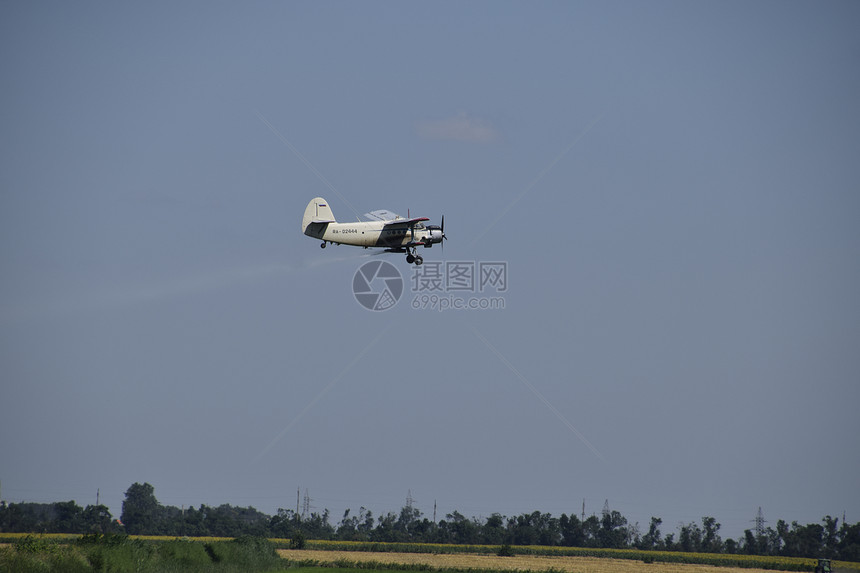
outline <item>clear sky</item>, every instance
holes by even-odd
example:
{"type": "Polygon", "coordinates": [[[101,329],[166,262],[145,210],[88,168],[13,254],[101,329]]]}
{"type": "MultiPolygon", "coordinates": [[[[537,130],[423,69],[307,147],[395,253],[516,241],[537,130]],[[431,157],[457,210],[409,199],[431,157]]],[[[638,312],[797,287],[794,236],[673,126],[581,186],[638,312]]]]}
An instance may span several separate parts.
{"type": "Polygon", "coordinates": [[[398,512],[410,491],[420,511],[481,516],[527,512],[599,513],[605,501],[646,530],[651,515],[663,518],[663,533],[706,515],[718,519],[724,537],[739,537],[761,507],[767,520],[815,522],[828,514],[860,522],[860,72],[860,5],[856,2],[10,2],[0,4],[0,492],[6,501],[103,501],[117,517],[127,487],[149,481],[164,505],[251,505],[267,513],[296,506],[296,492],[308,490],[314,510],[330,509],[335,524],[346,508],[398,512]],[[380,208],[446,222],[447,246],[421,250],[426,261],[507,262],[505,309],[437,312],[410,308],[408,296],[387,312],[367,312],[351,294],[352,276],[365,261],[390,260],[408,278],[414,270],[402,258],[344,246],[323,249],[299,230],[304,207],[313,196],[325,196],[339,220],[380,208]]]}

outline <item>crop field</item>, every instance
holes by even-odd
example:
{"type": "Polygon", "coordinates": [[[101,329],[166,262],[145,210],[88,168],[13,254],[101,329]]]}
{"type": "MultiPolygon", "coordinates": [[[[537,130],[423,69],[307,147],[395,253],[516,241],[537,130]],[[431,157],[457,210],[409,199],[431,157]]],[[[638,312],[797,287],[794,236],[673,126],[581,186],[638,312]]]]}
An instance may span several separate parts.
{"type": "Polygon", "coordinates": [[[724,567],[717,569],[711,565],[660,562],[646,563],[639,561],[598,557],[521,555],[510,557],[501,557],[496,555],[463,553],[455,554],[368,552],[321,550],[282,550],[277,551],[281,557],[295,563],[307,564],[314,562],[322,565],[346,567],[353,565],[369,568],[374,564],[382,564],[386,567],[401,565],[411,569],[421,566],[441,570],[527,571],[534,572],[547,571],[577,573],[763,573],[773,570],[752,568],[724,567]]]}
{"type": "MultiPolygon", "coordinates": [[[[735,554],[716,554],[596,548],[545,546],[516,546],[511,549],[519,558],[536,557],[544,558],[531,563],[540,563],[542,567],[564,570],[560,563],[564,563],[564,558],[576,558],[567,563],[575,563],[577,559],[587,558],[647,565],[691,565],[720,567],[720,571],[734,570],[759,571],[763,570],[792,571],[813,571],[816,559],[790,557],[735,554]]],[[[482,555],[481,561],[493,561],[486,558],[497,556],[499,546],[475,545],[402,543],[378,543],[308,540],[305,549],[319,551],[341,551],[348,562],[350,555],[365,553],[376,555],[388,553],[403,554],[465,555],[482,555]]],[[[860,562],[833,562],[836,573],[860,573],[860,562]]],[[[368,560],[383,563],[384,560],[361,556],[362,562],[368,560]]],[[[511,557],[503,557],[499,564],[511,564],[511,557]]],[[[410,558],[406,558],[399,563],[414,563],[410,558]]],[[[286,544],[278,544],[278,548],[287,548],[286,544]]],[[[430,564],[419,559],[417,563],[430,564]]],[[[690,572],[696,569],[683,569],[690,572]]],[[[578,561],[585,564],[590,561],[578,561]]]]}
{"type": "MultiPolygon", "coordinates": [[[[149,571],[175,570],[175,560],[197,563],[199,571],[214,569],[226,572],[226,558],[235,561],[233,570],[256,571],[292,571],[314,569],[320,572],[367,571],[410,572],[423,571],[479,573],[543,573],[761,573],[777,571],[812,571],[816,560],[787,557],[602,549],[525,546],[508,547],[513,555],[500,557],[498,546],[474,545],[353,542],[308,540],[303,549],[286,549],[292,545],[290,539],[240,538],[178,538],[167,536],[103,536],[0,534],[0,572],[30,570],[68,572],[77,567],[76,571],[119,570],[131,559],[150,564],[149,571]],[[21,565],[34,565],[27,570],[21,565]]],[[[860,563],[834,561],[835,573],[860,573],[860,563]]]]}

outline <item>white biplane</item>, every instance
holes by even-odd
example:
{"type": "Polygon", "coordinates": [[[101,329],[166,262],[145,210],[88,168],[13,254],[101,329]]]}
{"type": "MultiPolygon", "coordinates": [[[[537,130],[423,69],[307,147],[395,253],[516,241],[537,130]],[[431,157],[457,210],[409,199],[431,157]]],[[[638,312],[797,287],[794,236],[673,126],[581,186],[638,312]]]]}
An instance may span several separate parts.
{"type": "Polygon", "coordinates": [[[305,211],[302,222],[302,230],[305,235],[322,240],[321,247],[325,248],[327,243],[351,245],[367,248],[384,248],[386,252],[405,253],[407,262],[419,265],[423,264],[423,257],[416,252],[419,245],[427,248],[446,239],[444,232],[444,215],[440,225],[423,225],[429,219],[425,217],[405,218],[386,210],[378,210],[365,214],[366,221],[359,221],[351,223],[341,223],[337,222],[327,201],[320,196],[310,201],[305,211]]]}

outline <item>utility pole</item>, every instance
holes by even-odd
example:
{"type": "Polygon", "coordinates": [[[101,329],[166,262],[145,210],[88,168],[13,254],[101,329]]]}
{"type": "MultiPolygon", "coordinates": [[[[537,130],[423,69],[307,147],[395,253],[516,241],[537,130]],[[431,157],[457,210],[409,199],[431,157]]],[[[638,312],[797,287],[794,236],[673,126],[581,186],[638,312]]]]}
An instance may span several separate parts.
{"type": "Polygon", "coordinates": [[[581,521],[584,522],[585,520],[585,498],[583,498],[582,505],[581,521]]]}
{"type": "Polygon", "coordinates": [[[433,518],[433,522],[436,523],[437,502],[434,498],[434,505],[433,518]]]}
{"type": "Polygon", "coordinates": [[[97,493],[96,506],[100,505],[99,504],[100,494],[100,490],[101,489],[97,488],[97,493]]]}

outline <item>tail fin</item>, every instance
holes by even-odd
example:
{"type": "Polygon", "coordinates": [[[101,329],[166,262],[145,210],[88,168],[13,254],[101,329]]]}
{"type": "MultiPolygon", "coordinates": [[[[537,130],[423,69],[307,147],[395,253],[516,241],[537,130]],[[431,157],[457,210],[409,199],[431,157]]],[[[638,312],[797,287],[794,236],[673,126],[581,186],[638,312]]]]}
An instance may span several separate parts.
{"type": "Polygon", "coordinates": [[[302,224],[302,233],[313,236],[313,231],[320,227],[325,226],[321,224],[336,222],[335,218],[330,207],[329,208],[328,203],[324,198],[318,197],[311,200],[308,204],[304,213],[302,224]]]}

